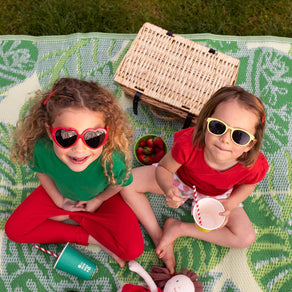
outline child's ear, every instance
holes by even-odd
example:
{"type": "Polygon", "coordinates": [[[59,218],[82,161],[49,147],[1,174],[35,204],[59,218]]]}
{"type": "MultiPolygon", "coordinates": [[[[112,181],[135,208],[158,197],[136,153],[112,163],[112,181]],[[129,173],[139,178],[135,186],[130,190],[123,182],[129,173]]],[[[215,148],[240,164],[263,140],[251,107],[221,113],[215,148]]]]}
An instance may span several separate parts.
{"type": "Polygon", "coordinates": [[[248,146],[247,144],[248,150],[246,152],[250,151],[256,144],[257,142],[257,140],[256,139],[252,140],[249,144],[248,146]]]}
{"type": "Polygon", "coordinates": [[[53,140],[52,137],[50,129],[50,125],[49,127],[48,123],[45,122],[45,126],[47,134],[50,140],[53,140]]]}

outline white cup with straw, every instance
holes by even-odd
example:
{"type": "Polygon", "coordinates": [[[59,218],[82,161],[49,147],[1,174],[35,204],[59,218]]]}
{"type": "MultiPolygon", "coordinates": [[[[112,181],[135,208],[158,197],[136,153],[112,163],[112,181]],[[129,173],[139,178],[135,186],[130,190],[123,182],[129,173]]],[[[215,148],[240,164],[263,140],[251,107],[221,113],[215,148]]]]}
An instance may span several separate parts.
{"type": "Polygon", "coordinates": [[[202,232],[209,232],[217,229],[222,226],[225,220],[225,216],[218,214],[225,211],[225,209],[221,202],[216,199],[212,198],[205,198],[198,200],[197,192],[195,186],[193,186],[194,194],[195,206],[192,211],[192,215],[195,221],[195,224],[198,230],[202,232]]]}

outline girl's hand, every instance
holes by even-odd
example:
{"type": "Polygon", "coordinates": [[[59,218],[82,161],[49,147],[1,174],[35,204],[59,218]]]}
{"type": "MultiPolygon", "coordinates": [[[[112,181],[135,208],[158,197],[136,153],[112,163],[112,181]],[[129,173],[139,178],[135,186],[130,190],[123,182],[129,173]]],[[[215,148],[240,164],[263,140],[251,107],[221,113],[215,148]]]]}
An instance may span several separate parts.
{"type": "Polygon", "coordinates": [[[173,186],[171,186],[167,191],[165,195],[166,202],[169,207],[173,208],[177,208],[181,205],[183,200],[179,193],[179,191],[177,187],[173,186]]]}
{"type": "Polygon", "coordinates": [[[88,201],[78,201],[76,207],[84,208],[84,210],[83,211],[92,213],[95,212],[102,204],[104,202],[96,197],[88,201]]]}
{"type": "Polygon", "coordinates": [[[85,211],[85,209],[82,205],[78,206],[78,202],[65,198],[63,200],[62,208],[65,210],[73,212],[84,211],[85,211]]]}
{"type": "Polygon", "coordinates": [[[229,200],[227,199],[222,199],[218,200],[223,204],[225,210],[224,212],[220,212],[219,215],[224,216],[225,216],[225,220],[223,224],[221,225],[219,229],[221,229],[227,224],[229,219],[230,213],[233,208],[231,205],[229,200]]]}

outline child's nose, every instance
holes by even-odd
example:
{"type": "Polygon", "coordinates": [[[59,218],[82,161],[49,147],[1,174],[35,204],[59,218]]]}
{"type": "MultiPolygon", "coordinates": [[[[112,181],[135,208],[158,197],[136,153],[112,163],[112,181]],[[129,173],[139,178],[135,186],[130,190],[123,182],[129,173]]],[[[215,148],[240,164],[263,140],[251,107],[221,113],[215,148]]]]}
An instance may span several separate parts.
{"type": "Polygon", "coordinates": [[[229,128],[226,133],[221,136],[220,135],[220,140],[225,143],[230,143],[231,141],[231,131],[229,128]]]}
{"type": "Polygon", "coordinates": [[[80,138],[79,138],[76,143],[73,147],[73,148],[75,152],[79,152],[83,151],[86,147],[86,145],[84,144],[82,139],[80,138]]]}

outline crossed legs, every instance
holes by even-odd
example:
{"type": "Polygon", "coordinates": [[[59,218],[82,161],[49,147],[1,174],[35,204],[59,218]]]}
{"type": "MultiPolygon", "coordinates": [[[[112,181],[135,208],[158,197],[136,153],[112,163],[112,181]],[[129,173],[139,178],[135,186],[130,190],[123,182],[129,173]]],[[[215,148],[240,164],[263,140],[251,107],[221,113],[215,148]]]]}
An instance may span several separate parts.
{"type": "Polygon", "coordinates": [[[96,212],[92,213],[86,212],[72,212],[61,209],[56,206],[42,187],[39,187],[22,202],[9,218],[5,226],[5,230],[7,235],[11,240],[22,243],[63,243],[70,242],[83,245],[96,244],[116,260],[120,266],[125,265],[125,261],[135,259],[143,252],[144,244],[138,220],[132,211],[118,194],[105,201],[96,212]],[[79,225],[68,224],[61,221],[69,218],[79,225]]]}
{"type": "Polygon", "coordinates": [[[167,251],[168,253],[169,246],[173,246],[175,240],[179,237],[183,236],[187,236],[206,241],[218,245],[231,248],[245,248],[251,245],[255,241],[256,237],[255,232],[249,219],[247,215],[242,207],[238,207],[231,211],[229,220],[226,226],[220,229],[215,230],[207,233],[201,232],[195,227],[194,223],[190,223],[182,222],[178,220],[171,218],[167,219],[164,225],[163,235],[157,247],[156,252],[161,259],[167,251]]]}
{"type": "Polygon", "coordinates": [[[167,219],[162,230],[157,221],[150,204],[145,194],[147,192],[158,194],[164,194],[157,183],[155,176],[155,171],[156,167],[152,166],[146,166],[133,169],[133,183],[122,190],[121,194],[125,201],[132,209],[141,223],[144,227],[152,239],[156,247],[156,252],[159,258],[163,260],[170,273],[174,273],[175,259],[173,249],[174,243],[177,238],[183,236],[187,236],[210,242],[222,246],[234,248],[245,248],[252,244],[255,240],[255,232],[247,215],[242,207],[238,207],[232,210],[227,225],[221,229],[205,233],[198,231],[193,223],[187,223],[171,218],[167,219]]]}

